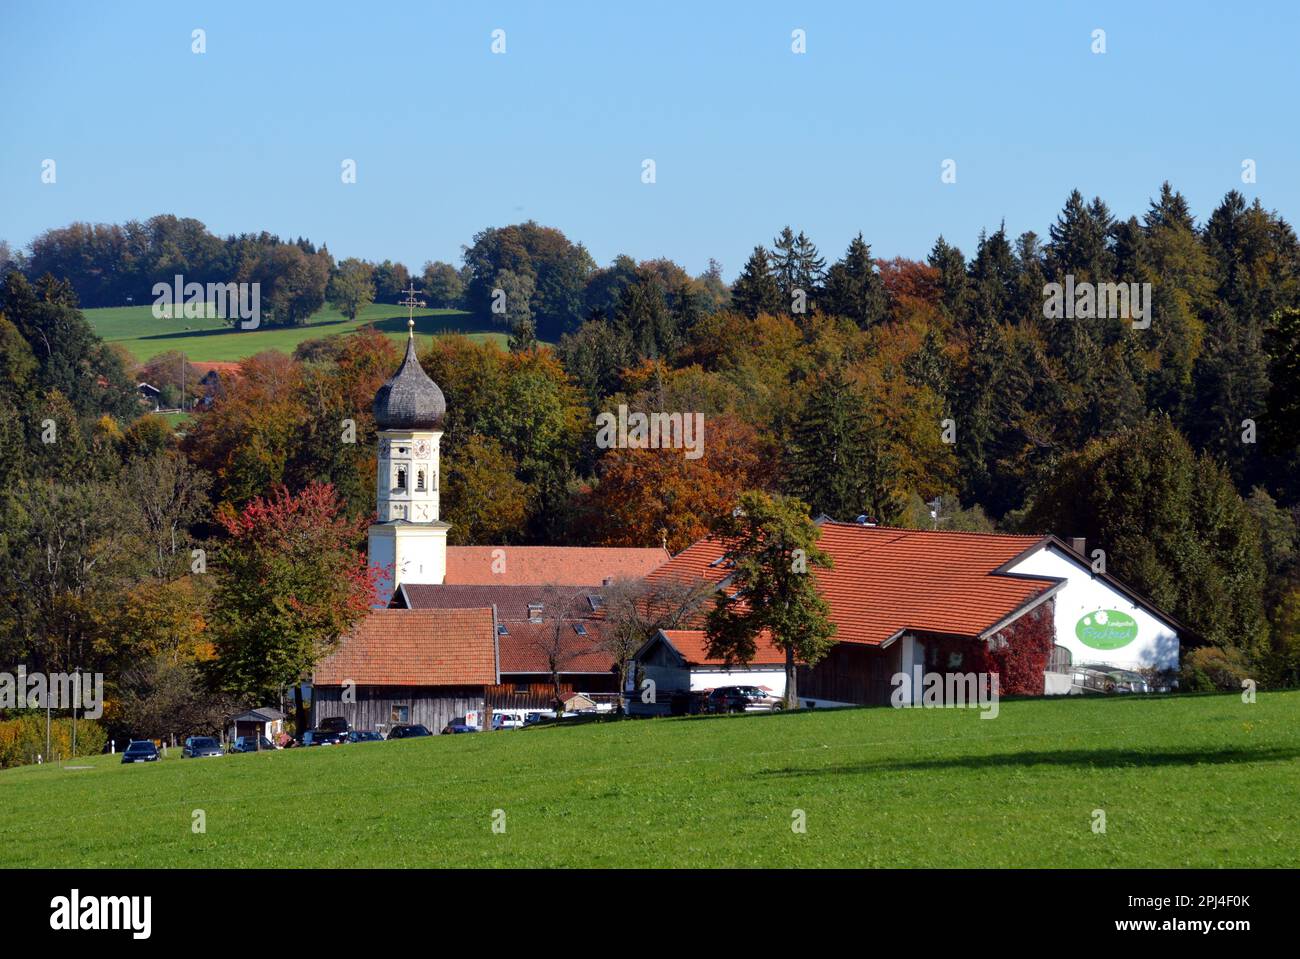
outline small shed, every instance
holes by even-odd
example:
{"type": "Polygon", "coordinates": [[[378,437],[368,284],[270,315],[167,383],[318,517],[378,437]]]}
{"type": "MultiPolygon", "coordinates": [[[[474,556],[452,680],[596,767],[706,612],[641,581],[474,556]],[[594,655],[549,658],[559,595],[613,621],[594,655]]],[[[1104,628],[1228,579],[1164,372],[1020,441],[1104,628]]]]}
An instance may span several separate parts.
{"type": "Polygon", "coordinates": [[[272,741],[283,731],[285,716],[280,710],[272,707],[260,707],[249,710],[234,717],[229,721],[228,738],[232,741],[240,736],[249,737],[263,736],[272,741]]]}

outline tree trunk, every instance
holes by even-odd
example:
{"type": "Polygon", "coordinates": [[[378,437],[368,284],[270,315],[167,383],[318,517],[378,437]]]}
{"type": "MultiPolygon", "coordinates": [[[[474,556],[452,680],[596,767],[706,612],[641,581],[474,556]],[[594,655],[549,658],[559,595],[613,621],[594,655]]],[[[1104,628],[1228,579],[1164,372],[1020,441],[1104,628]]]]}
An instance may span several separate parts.
{"type": "Polygon", "coordinates": [[[303,700],[301,682],[297,682],[294,687],[295,729],[299,737],[305,731],[306,713],[303,700]]]}
{"type": "Polygon", "coordinates": [[[797,686],[797,675],[792,644],[785,649],[786,661],[785,665],[786,683],[786,709],[797,709],[799,704],[797,686]]]}

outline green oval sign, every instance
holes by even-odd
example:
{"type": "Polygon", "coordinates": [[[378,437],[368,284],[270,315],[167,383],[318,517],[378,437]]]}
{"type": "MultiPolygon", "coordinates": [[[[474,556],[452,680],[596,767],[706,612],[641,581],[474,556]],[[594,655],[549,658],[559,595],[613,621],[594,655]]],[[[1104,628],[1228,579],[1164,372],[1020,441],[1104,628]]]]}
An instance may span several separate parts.
{"type": "Polygon", "coordinates": [[[1075,629],[1076,635],[1083,644],[1092,648],[1102,650],[1114,650],[1125,646],[1137,638],[1138,624],[1129,614],[1116,610],[1097,610],[1082,617],[1077,623],[1075,629]]]}

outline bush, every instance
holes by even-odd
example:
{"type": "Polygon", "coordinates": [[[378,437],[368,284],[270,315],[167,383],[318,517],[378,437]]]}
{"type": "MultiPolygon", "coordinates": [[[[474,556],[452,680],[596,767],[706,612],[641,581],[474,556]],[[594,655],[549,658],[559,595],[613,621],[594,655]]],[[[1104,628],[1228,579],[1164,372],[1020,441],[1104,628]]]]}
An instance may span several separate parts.
{"type": "MultiPolygon", "coordinates": [[[[33,712],[18,715],[0,723],[0,768],[36,763],[38,754],[48,761],[72,758],[72,721],[69,717],[52,720],[50,730],[50,755],[46,756],[46,740],[45,717],[43,713],[33,712]]],[[[104,751],[108,737],[103,727],[96,721],[78,719],[76,726],[76,756],[96,755],[104,751]]]]}
{"type": "Polygon", "coordinates": [[[1207,646],[1193,650],[1183,658],[1181,686],[1185,691],[1202,692],[1240,690],[1243,679],[1256,678],[1244,654],[1238,648],[1207,646]]]}

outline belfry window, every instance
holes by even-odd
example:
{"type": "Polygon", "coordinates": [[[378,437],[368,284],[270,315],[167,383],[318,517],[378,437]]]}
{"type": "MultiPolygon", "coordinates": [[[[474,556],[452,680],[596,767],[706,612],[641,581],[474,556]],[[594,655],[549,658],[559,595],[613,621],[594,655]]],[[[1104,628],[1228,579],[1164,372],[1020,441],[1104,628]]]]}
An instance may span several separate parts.
{"type": "Polygon", "coordinates": [[[420,469],[417,473],[417,478],[416,491],[425,491],[426,486],[425,475],[425,471],[420,469]]]}
{"type": "Polygon", "coordinates": [[[396,488],[400,490],[405,490],[407,487],[407,477],[406,468],[402,466],[398,466],[396,473],[396,488]]]}

